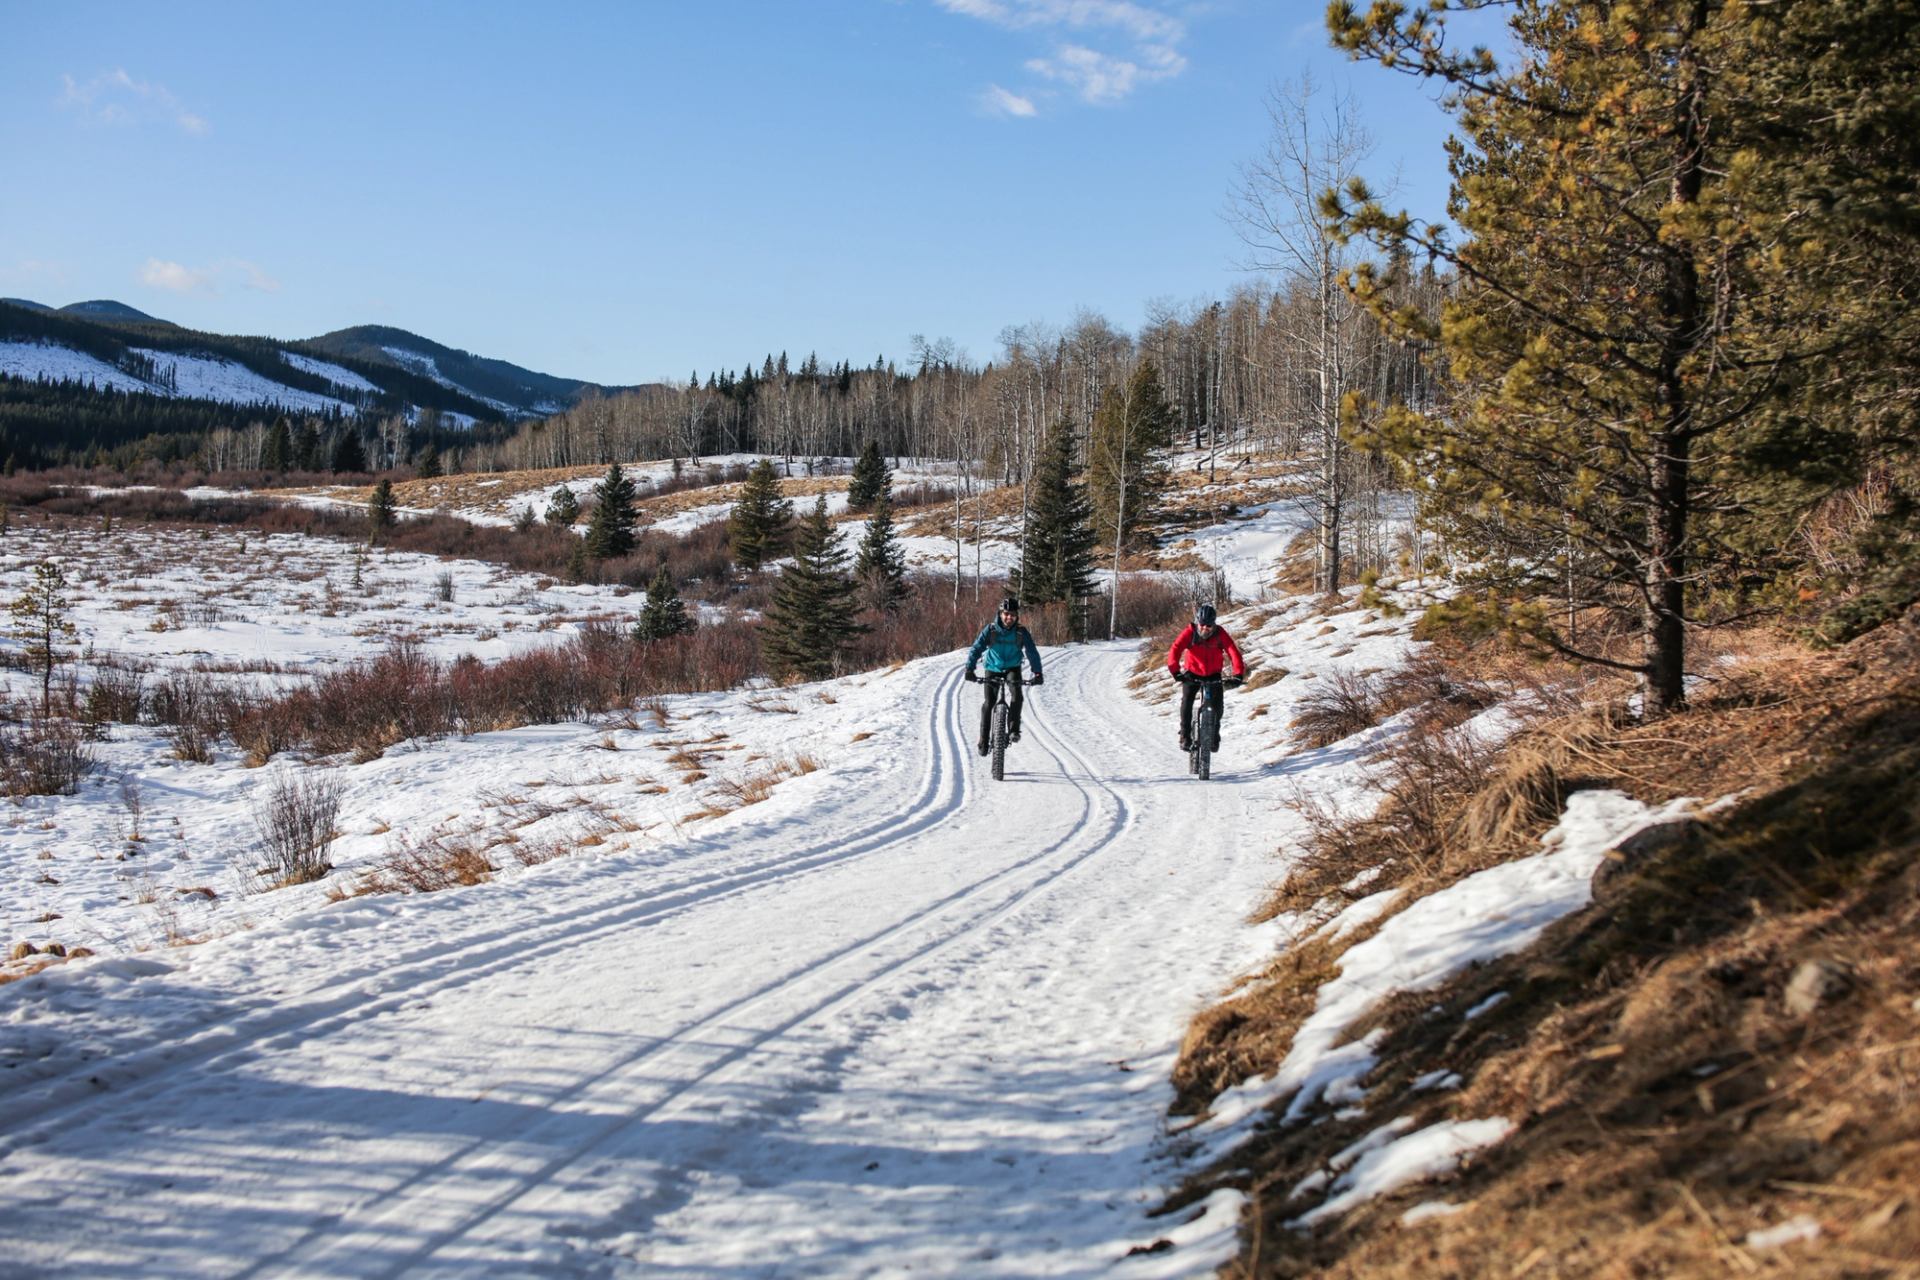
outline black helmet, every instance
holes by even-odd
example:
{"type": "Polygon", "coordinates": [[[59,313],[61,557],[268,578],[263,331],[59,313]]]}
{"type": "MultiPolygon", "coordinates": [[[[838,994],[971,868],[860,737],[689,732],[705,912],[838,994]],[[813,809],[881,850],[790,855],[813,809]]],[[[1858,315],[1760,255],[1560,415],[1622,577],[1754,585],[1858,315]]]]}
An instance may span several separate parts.
{"type": "Polygon", "coordinates": [[[1011,614],[1018,615],[1020,611],[1020,604],[1018,598],[1012,595],[1007,595],[999,602],[999,611],[1011,614]]]}
{"type": "Polygon", "coordinates": [[[1196,608],[1193,617],[1194,625],[1201,627],[1207,627],[1215,625],[1217,616],[1214,606],[1210,604],[1202,604],[1196,608]]]}

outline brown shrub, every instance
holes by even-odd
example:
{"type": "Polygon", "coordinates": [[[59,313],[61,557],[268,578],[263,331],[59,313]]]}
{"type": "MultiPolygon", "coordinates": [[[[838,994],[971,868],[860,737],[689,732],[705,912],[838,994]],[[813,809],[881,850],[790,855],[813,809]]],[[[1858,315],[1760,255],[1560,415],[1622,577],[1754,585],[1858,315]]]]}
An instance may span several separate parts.
{"type": "Polygon", "coordinates": [[[1337,670],[1316,680],[1312,691],[1297,701],[1295,715],[1290,725],[1298,742],[1307,749],[1324,748],[1377,725],[1385,718],[1380,683],[1376,677],[1347,670],[1337,670]]]}
{"type": "Polygon", "coordinates": [[[91,772],[95,762],[79,727],[64,719],[36,717],[19,726],[0,726],[0,780],[9,796],[17,799],[32,795],[73,795],[81,779],[91,772]]]}
{"type": "Polygon", "coordinates": [[[90,726],[103,726],[111,723],[136,724],[140,722],[145,699],[145,674],[138,669],[124,666],[104,666],[96,669],[87,689],[81,713],[83,721],[90,726]]]}
{"type": "Polygon", "coordinates": [[[267,783],[266,793],[253,807],[253,820],[264,858],[254,872],[270,888],[318,881],[333,868],[327,853],[336,835],[335,831],[344,785],[337,776],[326,772],[282,770],[267,783]]]}

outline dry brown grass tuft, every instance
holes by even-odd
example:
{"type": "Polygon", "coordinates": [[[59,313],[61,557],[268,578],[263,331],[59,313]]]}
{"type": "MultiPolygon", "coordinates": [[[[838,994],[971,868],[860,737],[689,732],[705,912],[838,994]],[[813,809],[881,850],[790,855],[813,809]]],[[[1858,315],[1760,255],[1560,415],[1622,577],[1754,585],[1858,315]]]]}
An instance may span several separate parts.
{"type": "Polygon", "coordinates": [[[498,868],[480,847],[480,841],[472,834],[433,833],[415,841],[404,837],[395,840],[376,867],[363,875],[353,891],[358,895],[378,893],[426,893],[487,882],[498,868]]]}
{"type": "Polygon", "coordinates": [[[817,759],[806,753],[798,753],[791,757],[739,775],[717,779],[708,805],[688,816],[688,821],[721,816],[767,799],[778,784],[790,778],[813,773],[820,767],[817,759]]]}

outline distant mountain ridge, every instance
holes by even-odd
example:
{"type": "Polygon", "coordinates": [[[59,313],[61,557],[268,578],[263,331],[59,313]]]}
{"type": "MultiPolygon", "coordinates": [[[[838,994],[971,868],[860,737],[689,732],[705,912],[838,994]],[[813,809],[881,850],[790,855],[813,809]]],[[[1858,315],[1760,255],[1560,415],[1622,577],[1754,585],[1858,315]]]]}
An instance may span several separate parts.
{"type": "Polygon", "coordinates": [[[515,421],[558,413],[583,397],[626,390],[542,373],[443,345],[409,331],[386,326],[358,326],[295,341],[195,332],[113,300],[89,300],[56,309],[30,299],[0,298],[0,373],[31,379],[88,382],[102,390],[145,393],[172,398],[207,398],[230,404],[273,404],[294,412],[411,413],[427,408],[466,421],[515,421]],[[253,375],[219,376],[215,363],[253,375]]]}

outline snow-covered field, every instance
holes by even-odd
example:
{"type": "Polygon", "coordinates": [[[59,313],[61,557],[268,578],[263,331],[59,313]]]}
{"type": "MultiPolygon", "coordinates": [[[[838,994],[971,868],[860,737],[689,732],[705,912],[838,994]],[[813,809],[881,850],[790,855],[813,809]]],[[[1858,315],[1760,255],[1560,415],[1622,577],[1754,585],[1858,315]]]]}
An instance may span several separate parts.
{"type": "Polygon", "coordinates": [[[343,542],[238,529],[60,528],[16,522],[0,546],[0,599],[18,597],[38,560],[54,558],[64,567],[82,645],[98,654],[159,666],[219,671],[248,668],[298,671],[374,655],[398,637],[416,641],[435,658],[450,659],[466,653],[490,660],[545,643],[591,619],[637,617],[646,596],[623,588],[569,584],[480,562],[354,546],[343,542]],[[452,600],[441,600],[441,575],[450,578],[452,600]]]}
{"type": "MultiPolygon", "coordinates": [[[[402,745],[377,760],[250,768],[229,749],[205,765],[172,760],[158,731],[116,725],[78,796],[25,799],[0,828],[0,941],[85,945],[97,953],[0,986],[0,1269],[38,1275],[747,1275],[1190,1276],[1232,1256],[1241,1199],[1228,1190],[1176,1219],[1145,1216],[1192,1161],[1230,1150],[1273,1102],[1353,1106],[1369,1046],[1342,1033],[1381,999],[1517,946],[1581,902],[1597,851],[1650,816],[1617,797],[1591,796],[1537,858],[1484,873],[1403,912],[1351,952],[1277,1075],[1228,1095],[1200,1127],[1168,1128],[1169,1072],[1189,1018],[1299,934],[1356,927],[1398,904],[1367,898],[1336,920],[1245,923],[1303,831],[1299,796],[1357,814],[1371,804],[1368,757],[1394,723],[1319,750],[1298,751],[1288,728],[1295,704],[1332,671],[1391,668],[1410,655],[1409,618],[1288,600],[1227,616],[1255,668],[1287,675],[1232,694],[1214,781],[1193,782],[1174,746],[1170,682],[1132,682],[1135,647],[1125,642],[1053,650],[1002,784],[972,750],[978,703],[955,654],[819,684],[672,698],[639,714],[402,745]],[[246,872],[260,801],[283,777],[323,768],[343,789],[331,875],[308,886],[259,892],[246,872]],[[396,854],[441,842],[482,850],[496,868],[489,882],[428,895],[356,894],[396,854]]],[[[5,541],[0,591],[15,593],[34,559],[56,553],[83,583],[79,621],[98,650],[252,680],[363,656],[405,631],[441,656],[518,650],[594,614],[635,612],[644,596],[542,583],[481,566],[372,552],[353,576],[353,548],[237,534],[49,533],[17,525],[5,541]]],[[[1311,1216],[1437,1174],[1509,1131],[1506,1116],[1469,1116],[1414,1132],[1387,1125],[1343,1155],[1311,1216]]],[[[1229,526],[1237,539],[1283,515],[1264,510],[1229,526]]]]}
{"type": "MultiPolygon", "coordinates": [[[[343,887],[401,842],[485,831],[570,855],[525,869],[508,856],[493,883],[426,897],[325,899],[327,885],[247,895],[229,867],[272,770],[169,762],[146,730],[116,729],[101,773],[77,797],[28,801],[4,855],[31,894],[8,898],[8,937],[87,941],[104,954],[0,987],[6,1186],[0,1231],[42,1275],[120,1269],[359,1275],[371,1270],[749,1270],[824,1275],[905,1266],[946,1274],[1020,1275],[1097,1273],[1170,1228],[1141,1218],[1171,1172],[1156,1162],[1171,1058],[1188,1015],[1274,942],[1240,919],[1272,874],[1284,733],[1277,718],[1234,725],[1219,781],[1203,788],[1186,779],[1164,712],[1128,696],[1129,644],[1056,651],[1004,785],[987,780],[969,746],[976,703],[951,657],[816,686],[672,699],[665,722],[547,726],[401,748],[368,765],[336,764],[347,785],[332,882],[343,887]],[[713,817],[727,786],[805,754],[814,770],[775,785],[768,800],[713,817]],[[128,859],[124,778],[142,787],[145,839],[128,859]]],[[[1287,632],[1311,650],[1385,660],[1405,639],[1356,615],[1287,632]]],[[[1183,1253],[1136,1261],[1139,1274],[1181,1274],[1232,1239],[1226,1210],[1183,1253]]],[[[1291,678],[1252,696],[1284,699],[1291,678]]]]}

